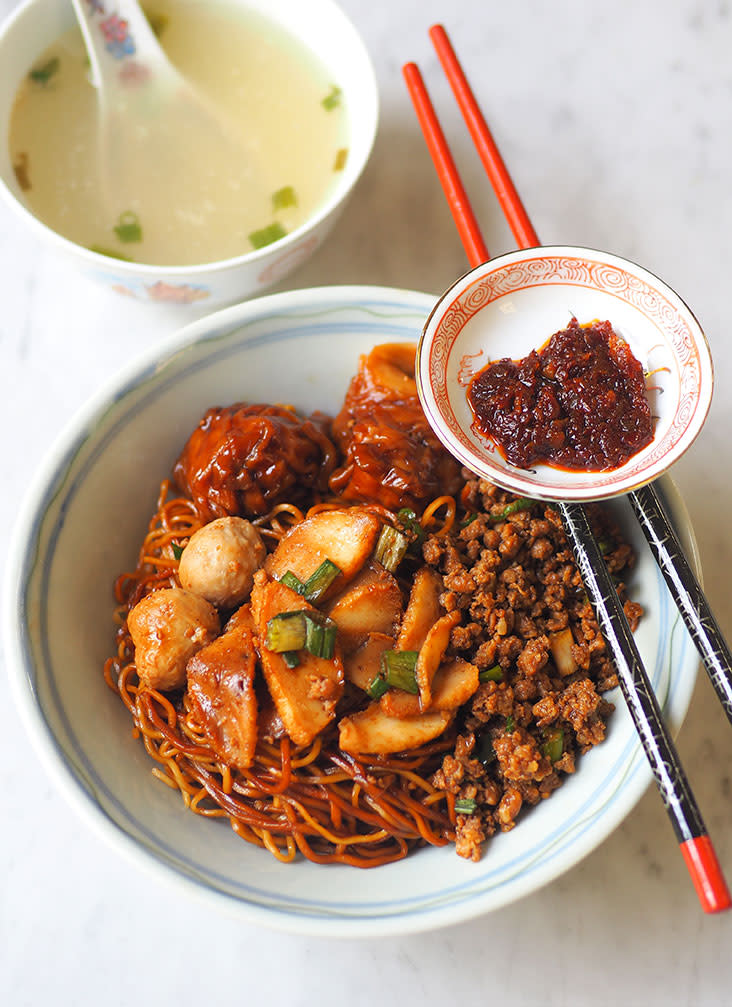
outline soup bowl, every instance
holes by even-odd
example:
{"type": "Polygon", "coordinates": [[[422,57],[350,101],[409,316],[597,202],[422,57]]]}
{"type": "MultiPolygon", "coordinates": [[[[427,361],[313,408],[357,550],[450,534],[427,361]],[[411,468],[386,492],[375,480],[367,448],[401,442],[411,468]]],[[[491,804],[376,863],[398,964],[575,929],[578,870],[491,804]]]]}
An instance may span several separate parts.
{"type": "Polygon", "coordinates": [[[224,0],[233,12],[249,10],[281,26],[317,59],[340,89],[348,117],[347,156],[325,198],[303,224],[272,243],[232,258],[195,265],[177,266],[146,265],[114,258],[86,248],[58,234],[34,215],[23,199],[22,181],[11,159],[7,140],[14,97],[22,80],[45,49],[76,23],[69,0],[25,0],[0,27],[0,160],[0,192],[9,208],[53,251],[81,270],[84,275],[121,294],[147,302],[173,304],[199,309],[228,303],[260,293],[286,277],[313,254],[331,230],[370,156],[378,121],[378,93],[371,61],[358,33],[333,0],[224,0]]]}
{"type": "MultiPolygon", "coordinates": [[[[179,795],[153,777],[151,762],[119,697],[106,685],[102,665],[116,650],[113,584],[118,574],[133,567],[160,489],[185,441],[207,407],[239,401],[287,402],[304,411],[338,412],[360,355],[380,343],[416,341],[435,301],[428,294],[373,287],[335,287],[270,295],[228,308],[194,322],[115,376],[73,419],[52,448],[27,495],[13,539],[5,590],[4,635],[13,694],[30,738],[63,794],[113,850],[186,892],[204,897],[211,907],[268,927],[309,934],[350,937],[419,931],[461,921],[498,908],[532,892],[577,864],[628,815],[650,782],[650,770],[621,697],[607,694],[616,705],[605,741],[583,757],[577,770],[552,797],[525,813],[513,831],[492,837],[478,863],[459,858],[451,847],[417,849],[402,861],[365,871],[338,864],[323,866],[302,860],[286,865],[237,837],[224,820],[199,818],[184,807],[179,795]]],[[[637,555],[627,592],[645,608],[635,638],[666,719],[676,730],[688,707],[698,665],[695,651],[626,500],[608,503],[637,555]]],[[[687,517],[671,483],[666,483],[667,502],[688,555],[697,556],[687,517]]]]}

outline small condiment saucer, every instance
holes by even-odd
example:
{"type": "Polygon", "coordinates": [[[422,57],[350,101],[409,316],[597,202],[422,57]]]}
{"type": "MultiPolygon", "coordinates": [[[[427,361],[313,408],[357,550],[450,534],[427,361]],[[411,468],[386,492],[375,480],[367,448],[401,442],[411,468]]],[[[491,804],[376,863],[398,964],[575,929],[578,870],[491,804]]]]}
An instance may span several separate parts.
{"type": "Polygon", "coordinates": [[[572,246],[555,246],[515,251],[496,258],[466,273],[441,296],[428,319],[419,342],[416,370],[419,395],[428,420],[447,449],[469,469],[514,493],[544,499],[579,500],[600,499],[625,493],[657,478],[687,450],[700,431],[710,407],[713,385],[713,367],[707,340],[693,313],[674,291],[646,269],[610,253],[572,246]],[[492,361],[507,357],[517,359],[540,347],[556,332],[566,327],[573,316],[581,323],[607,319],[643,366],[655,430],[652,442],[617,469],[605,471],[575,471],[539,463],[531,469],[519,469],[506,460],[493,442],[476,428],[466,394],[471,378],[492,361]]]}

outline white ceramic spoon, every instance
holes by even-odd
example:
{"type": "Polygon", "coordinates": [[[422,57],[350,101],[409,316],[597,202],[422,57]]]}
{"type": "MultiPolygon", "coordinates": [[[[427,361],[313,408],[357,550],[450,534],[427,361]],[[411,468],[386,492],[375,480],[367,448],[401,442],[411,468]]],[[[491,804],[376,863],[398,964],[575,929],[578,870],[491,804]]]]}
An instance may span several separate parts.
{"type": "Polygon", "coordinates": [[[92,80],[98,91],[99,141],[98,155],[102,186],[110,214],[110,224],[122,242],[143,242],[146,228],[164,231],[173,217],[183,217],[194,243],[197,230],[229,227],[231,211],[238,191],[246,185],[252,198],[265,204],[269,198],[259,174],[253,143],[183,77],[166,56],[136,0],[72,0],[90,58],[92,80]]]}

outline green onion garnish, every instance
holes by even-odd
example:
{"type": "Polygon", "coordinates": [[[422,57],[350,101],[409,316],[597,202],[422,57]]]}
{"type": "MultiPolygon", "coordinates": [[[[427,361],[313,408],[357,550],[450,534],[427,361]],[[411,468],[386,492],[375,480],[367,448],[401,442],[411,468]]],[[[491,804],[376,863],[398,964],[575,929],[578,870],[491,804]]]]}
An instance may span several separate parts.
{"type": "Polygon", "coordinates": [[[320,600],[332,583],[338,577],[341,572],[340,568],[329,559],[325,559],[303,584],[303,596],[311,603],[315,603],[320,600]]]}
{"type": "Polygon", "coordinates": [[[58,57],[53,57],[44,64],[31,70],[28,75],[30,79],[37,83],[45,85],[58,71],[60,67],[60,61],[58,57]]]}
{"type": "Polygon", "coordinates": [[[331,85],[331,89],[329,93],[321,102],[322,106],[328,111],[333,110],[341,104],[341,99],[342,91],[337,85],[331,85]]]}
{"type": "Polygon", "coordinates": [[[330,660],[334,657],[337,627],[334,623],[325,628],[322,650],[321,654],[319,656],[326,660],[330,660]]]}
{"type": "Polygon", "coordinates": [[[563,753],[564,731],[559,727],[545,733],[545,740],[541,750],[544,755],[553,763],[557,762],[561,757],[563,753]]]}
{"type": "Polygon", "coordinates": [[[185,547],[172,543],[172,549],[175,560],[180,560],[185,547]]]}
{"type": "Polygon", "coordinates": [[[372,698],[376,700],[380,699],[388,690],[389,687],[381,674],[377,674],[370,683],[368,689],[366,690],[368,695],[372,698]]]}
{"type": "Polygon", "coordinates": [[[272,202],[273,210],[275,211],[289,207],[298,205],[297,197],[293,186],[286,186],[276,191],[272,194],[272,202]]]}
{"type": "Polygon", "coordinates": [[[471,512],[462,519],[460,523],[460,529],[464,528],[471,524],[478,516],[477,512],[471,512]]]}
{"type": "Polygon", "coordinates": [[[324,617],[322,621],[306,616],[306,630],[305,649],[314,655],[328,660],[332,658],[335,650],[336,626],[332,621],[324,617]]]}
{"type": "Polygon", "coordinates": [[[341,571],[332,561],[326,558],[308,579],[303,583],[292,570],[287,570],[280,579],[280,583],[284,584],[302,596],[310,603],[315,603],[320,600],[341,571]]]}
{"type": "Polygon", "coordinates": [[[345,167],[348,155],[348,148],[341,148],[337,151],[333,166],[333,171],[336,172],[342,171],[345,167]]]}
{"type": "Polygon", "coordinates": [[[385,567],[387,571],[394,573],[408,550],[409,541],[405,535],[390,525],[385,525],[382,529],[374,554],[375,560],[385,567]]]}
{"type": "Polygon", "coordinates": [[[401,508],[397,513],[397,518],[404,528],[415,536],[415,543],[420,544],[425,537],[425,531],[419,521],[415,512],[409,508],[401,508]]]}
{"type": "Polygon", "coordinates": [[[471,798],[463,798],[456,800],[454,807],[457,814],[470,815],[474,813],[477,807],[477,804],[475,800],[471,798]]]}
{"type": "Polygon", "coordinates": [[[142,229],[137,215],[132,211],[125,211],[118,219],[118,224],[113,229],[119,241],[126,243],[134,243],[142,241],[142,229]]]}
{"type": "Polygon", "coordinates": [[[482,670],[479,674],[479,682],[484,683],[490,681],[499,682],[503,681],[503,670],[498,664],[490,668],[482,670]]]}
{"type": "Polygon", "coordinates": [[[530,509],[536,501],[530,498],[521,497],[508,504],[500,513],[490,515],[489,518],[492,523],[497,523],[503,521],[513,514],[522,511],[530,509]]]}
{"type": "Polygon", "coordinates": [[[418,651],[404,651],[388,650],[383,653],[381,659],[381,672],[388,687],[398,688],[415,695],[419,693],[419,689],[415,675],[418,656],[418,651]]]}
{"type": "Polygon", "coordinates": [[[278,222],[273,223],[259,230],[251,232],[248,237],[250,242],[255,249],[260,249],[286,236],[286,232],[283,226],[278,222]]]}
{"type": "Polygon", "coordinates": [[[291,571],[289,570],[284,573],[280,579],[280,582],[291,589],[302,595],[304,594],[304,583],[291,571]]]}
{"type": "Polygon", "coordinates": [[[279,613],[268,621],[265,645],[271,651],[279,653],[301,650],[305,645],[306,633],[305,614],[301,609],[296,611],[279,613]]]}
{"type": "Polygon", "coordinates": [[[297,667],[300,663],[300,658],[297,651],[288,651],[282,652],[282,657],[286,665],[291,669],[297,667]]]}
{"type": "Polygon", "coordinates": [[[602,555],[605,555],[614,550],[614,543],[610,539],[606,538],[602,538],[597,540],[598,547],[602,555]]]}
{"type": "Polygon", "coordinates": [[[506,719],[505,725],[505,729],[506,733],[512,733],[515,729],[515,724],[514,719],[512,715],[508,715],[506,719]]]}
{"type": "Polygon", "coordinates": [[[306,620],[306,633],[305,648],[311,653],[322,653],[324,642],[324,627],[310,620],[306,620]]]}
{"type": "Polygon", "coordinates": [[[332,659],[335,650],[336,624],[321,613],[302,610],[280,613],[268,620],[265,644],[270,651],[278,653],[294,652],[304,649],[315,656],[328,660],[332,659]]]}
{"type": "Polygon", "coordinates": [[[383,653],[381,659],[381,669],[378,675],[374,677],[366,691],[374,699],[379,699],[389,688],[397,688],[415,695],[419,694],[419,687],[416,680],[416,668],[418,652],[414,651],[400,651],[390,650],[383,653]]]}

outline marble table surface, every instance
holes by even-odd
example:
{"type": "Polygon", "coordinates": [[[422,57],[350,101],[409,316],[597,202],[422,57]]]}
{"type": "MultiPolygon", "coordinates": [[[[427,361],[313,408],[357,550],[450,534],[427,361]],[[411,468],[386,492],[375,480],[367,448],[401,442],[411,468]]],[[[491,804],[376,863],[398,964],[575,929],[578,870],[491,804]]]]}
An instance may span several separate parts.
{"type": "MultiPolygon", "coordinates": [[[[725,517],[732,493],[732,341],[729,335],[732,214],[732,8],[728,0],[635,0],[492,4],[476,0],[392,0],[388,3],[342,0],[373,56],[382,100],[381,125],[372,160],[328,244],[280,288],[347,283],[377,284],[439,292],[466,268],[464,256],[403,87],[400,68],[409,59],[422,65],[493,253],[513,244],[431,51],[426,29],[438,19],[447,25],[538,232],[545,243],[572,243],[607,249],[643,263],[677,289],[705,327],[715,360],[717,389],[707,426],[674,471],[698,539],[708,595],[727,636],[732,636],[732,536],[725,517]]],[[[230,1001],[274,1005],[509,1003],[519,1005],[727,1005],[732,1003],[732,915],[703,917],[655,790],[645,793],[632,817],[578,866],[542,890],[497,913],[449,929],[400,939],[328,941],[268,932],[211,912],[120,860],[68,809],[42,771],[14,715],[4,664],[0,664],[0,987],[2,1005],[212,1004],[230,1001]]],[[[175,308],[150,308],[95,287],[60,265],[3,205],[0,209],[0,411],[3,471],[0,498],[0,566],[4,564],[20,500],[49,443],[65,420],[122,364],[183,323],[175,308]]],[[[732,878],[732,731],[702,674],[677,742],[728,877],[732,878]]],[[[0,16],[14,9],[14,0],[0,0],[0,16]]]]}

